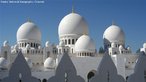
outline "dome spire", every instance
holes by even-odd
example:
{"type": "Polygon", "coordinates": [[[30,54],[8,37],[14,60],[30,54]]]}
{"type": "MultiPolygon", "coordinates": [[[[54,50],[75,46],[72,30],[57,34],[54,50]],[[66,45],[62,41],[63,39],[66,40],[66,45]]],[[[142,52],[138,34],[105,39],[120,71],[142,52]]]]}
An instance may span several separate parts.
{"type": "Polygon", "coordinates": [[[30,18],[28,16],[27,21],[28,22],[32,22],[30,18]]]}
{"type": "Polygon", "coordinates": [[[116,25],[114,19],[112,22],[112,25],[116,25]]]}
{"type": "Polygon", "coordinates": [[[74,6],[73,4],[72,7],[72,13],[75,13],[74,6]]]}

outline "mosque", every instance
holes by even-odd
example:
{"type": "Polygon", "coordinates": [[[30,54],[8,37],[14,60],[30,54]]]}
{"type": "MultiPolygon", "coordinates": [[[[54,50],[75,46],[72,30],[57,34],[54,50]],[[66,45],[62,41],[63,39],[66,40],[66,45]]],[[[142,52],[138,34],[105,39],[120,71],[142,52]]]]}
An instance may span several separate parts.
{"type": "MultiPolygon", "coordinates": [[[[95,44],[92,38],[88,35],[89,33],[88,25],[87,25],[86,21],[82,16],[75,12],[71,12],[62,19],[58,27],[58,31],[59,41],[58,45],[52,44],[48,41],[46,41],[45,46],[42,46],[41,41],[42,36],[38,26],[29,20],[20,26],[18,29],[16,37],[17,37],[17,41],[15,45],[13,46],[9,45],[9,41],[4,41],[3,45],[1,46],[0,59],[0,79],[2,79],[8,76],[8,72],[19,52],[20,51],[21,51],[31,70],[32,76],[33,76],[41,80],[47,79],[52,76],[55,75],[56,69],[64,53],[67,53],[68,55],[71,59],[77,71],[78,76],[79,75],[87,81],[92,77],[97,70],[96,70],[100,63],[103,56],[104,52],[108,53],[109,55],[112,59],[117,69],[118,74],[124,77],[124,79],[125,79],[134,72],[134,67],[137,61],[138,57],[137,53],[132,53],[131,48],[129,47],[125,47],[125,36],[124,32],[118,25],[114,24],[110,25],[105,31],[103,34],[103,42],[104,48],[103,53],[101,53],[97,52],[95,44]]],[[[146,43],[144,43],[142,49],[141,47],[141,51],[146,52],[146,43]]]]}

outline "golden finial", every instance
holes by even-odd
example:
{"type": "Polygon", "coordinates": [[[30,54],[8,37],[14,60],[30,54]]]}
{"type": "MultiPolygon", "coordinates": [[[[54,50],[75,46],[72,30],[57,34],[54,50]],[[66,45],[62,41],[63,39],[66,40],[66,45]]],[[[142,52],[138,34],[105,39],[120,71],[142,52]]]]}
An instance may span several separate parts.
{"type": "Polygon", "coordinates": [[[114,21],[112,21],[112,25],[116,25],[114,21]]]}
{"type": "Polygon", "coordinates": [[[72,5],[72,13],[76,12],[74,10],[74,5],[72,5]]]}
{"type": "Polygon", "coordinates": [[[30,18],[28,16],[27,22],[32,22],[30,18]]]}

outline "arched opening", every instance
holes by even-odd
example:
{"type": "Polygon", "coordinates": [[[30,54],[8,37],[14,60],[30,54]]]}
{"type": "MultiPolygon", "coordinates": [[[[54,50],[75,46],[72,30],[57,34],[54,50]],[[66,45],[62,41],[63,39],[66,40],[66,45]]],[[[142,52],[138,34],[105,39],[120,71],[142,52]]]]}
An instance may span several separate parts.
{"type": "Polygon", "coordinates": [[[47,55],[47,57],[50,57],[50,52],[48,50],[47,55]]]}
{"type": "Polygon", "coordinates": [[[22,82],[22,75],[23,74],[19,73],[19,82],[22,82]]]}
{"type": "Polygon", "coordinates": [[[25,42],[25,46],[26,48],[26,44],[25,42]]]}
{"type": "Polygon", "coordinates": [[[123,51],[120,52],[123,54],[123,51]]]}
{"type": "Polygon", "coordinates": [[[128,80],[129,76],[127,76],[126,78],[126,82],[128,80]]]}
{"type": "Polygon", "coordinates": [[[38,65],[39,65],[39,63],[35,64],[38,65]]]}
{"type": "Polygon", "coordinates": [[[36,44],[36,48],[38,48],[38,44],[36,44]]]}
{"type": "Polygon", "coordinates": [[[46,78],[45,80],[44,78],[42,82],[47,82],[46,78]]]}
{"type": "Polygon", "coordinates": [[[21,48],[21,44],[20,42],[20,46],[21,48]]]}
{"type": "Polygon", "coordinates": [[[33,47],[35,47],[35,43],[33,43],[33,47]]]}
{"type": "Polygon", "coordinates": [[[118,47],[117,43],[116,46],[117,47],[118,47]]]}
{"type": "Polygon", "coordinates": [[[72,49],[72,54],[73,52],[73,47],[72,49]]]}
{"type": "Polygon", "coordinates": [[[89,56],[89,53],[87,53],[87,56],[89,56]]]}
{"type": "Polygon", "coordinates": [[[7,59],[7,51],[5,51],[4,54],[4,58],[7,59]]]}
{"type": "Polygon", "coordinates": [[[67,49],[67,53],[71,52],[71,50],[67,49]]]}
{"type": "Polygon", "coordinates": [[[65,45],[67,45],[67,40],[65,38],[65,45]]]}
{"type": "Polygon", "coordinates": [[[68,44],[70,44],[70,39],[68,39],[68,44]]]}
{"type": "Polygon", "coordinates": [[[96,71],[94,70],[93,70],[89,72],[87,76],[88,82],[89,82],[90,79],[95,76],[96,71]]]}
{"type": "Polygon", "coordinates": [[[27,50],[27,54],[29,54],[29,50],[27,50]]]}
{"type": "Polygon", "coordinates": [[[37,52],[40,53],[40,51],[37,52]]]}
{"type": "Polygon", "coordinates": [[[114,54],[117,54],[117,52],[114,52],[114,54]]]}
{"type": "Polygon", "coordinates": [[[31,47],[33,47],[33,43],[31,43],[31,47]]]}
{"type": "Polygon", "coordinates": [[[64,52],[65,54],[65,50],[64,48],[64,52]]]}
{"type": "Polygon", "coordinates": [[[84,56],[84,53],[82,53],[82,56],[84,56]]]}
{"type": "Polygon", "coordinates": [[[65,75],[65,82],[68,82],[68,73],[65,73],[64,77],[65,75]]]}
{"type": "Polygon", "coordinates": [[[24,47],[24,43],[22,43],[22,47],[24,47]]]}
{"type": "Polygon", "coordinates": [[[74,44],[75,43],[73,38],[72,40],[72,44],[74,44]]]}

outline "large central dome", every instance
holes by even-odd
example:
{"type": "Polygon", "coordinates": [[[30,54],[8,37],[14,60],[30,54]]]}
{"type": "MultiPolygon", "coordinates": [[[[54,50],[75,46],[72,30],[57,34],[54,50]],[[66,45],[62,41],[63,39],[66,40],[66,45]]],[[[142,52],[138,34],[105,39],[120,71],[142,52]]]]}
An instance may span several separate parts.
{"type": "Polygon", "coordinates": [[[27,22],[21,25],[17,32],[17,41],[26,40],[30,40],[39,41],[40,43],[41,39],[41,33],[37,26],[33,23],[29,21],[27,21],[27,22]]]}
{"type": "Polygon", "coordinates": [[[59,25],[59,27],[58,32],[59,36],[70,35],[79,35],[88,34],[88,26],[86,22],[83,17],[76,13],[71,13],[69,14],[62,19],[59,25]]]}

